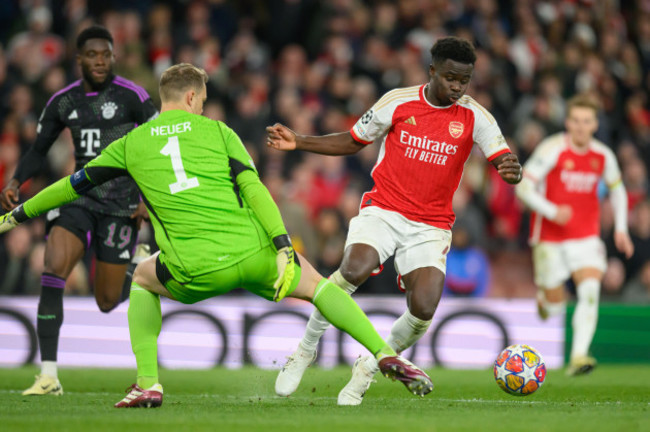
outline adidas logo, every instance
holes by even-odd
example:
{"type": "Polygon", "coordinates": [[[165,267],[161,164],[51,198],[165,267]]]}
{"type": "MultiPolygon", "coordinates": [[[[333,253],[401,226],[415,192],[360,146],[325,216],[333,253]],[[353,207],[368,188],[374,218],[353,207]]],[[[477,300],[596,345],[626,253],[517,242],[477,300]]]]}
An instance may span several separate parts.
{"type": "Polygon", "coordinates": [[[76,109],[72,111],[68,117],[68,120],[78,119],[78,115],[76,109]]]}
{"type": "Polygon", "coordinates": [[[119,256],[119,258],[124,259],[130,259],[131,257],[131,256],[128,250],[124,250],[119,256]]]}
{"type": "Polygon", "coordinates": [[[416,122],[414,116],[412,116],[403,122],[412,125],[416,126],[416,122]]]}

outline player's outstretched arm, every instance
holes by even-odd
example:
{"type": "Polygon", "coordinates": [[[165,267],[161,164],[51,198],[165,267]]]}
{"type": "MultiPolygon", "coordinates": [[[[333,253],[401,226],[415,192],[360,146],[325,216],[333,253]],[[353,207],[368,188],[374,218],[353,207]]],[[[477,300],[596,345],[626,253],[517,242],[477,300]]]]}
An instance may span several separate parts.
{"type": "Polygon", "coordinates": [[[17,206],[19,198],[19,186],[38,173],[46,159],[46,155],[53,142],[56,137],[45,137],[40,132],[35,143],[20,160],[13,178],[9,181],[0,194],[0,204],[4,210],[11,210],[17,206]]]}
{"type": "Polygon", "coordinates": [[[101,167],[86,167],[69,176],[61,179],[41,191],[36,195],[11,211],[2,216],[0,220],[0,233],[8,231],[20,223],[71,202],[77,199],[82,195],[96,186],[120,175],[124,175],[124,171],[117,169],[101,167]],[[87,169],[93,172],[97,180],[91,180],[87,173],[87,169]]]}
{"type": "Polygon", "coordinates": [[[536,189],[535,181],[525,175],[524,174],[522,179],[515,189],[515,193],[518,199],[528,208],[542,215],[543,217],[560,225],[565,225],[572,218],[572,210],[570,206],[566,205],[557,205],[548,200],[540,193],[536,189]]]}
{"type": "Polygon", "coordinates": [[[350,132],[344,132],[320,136],[315,136],[299,135],[284,125],[277,123],[266,128],[267,134],[267,145],[275,149],[287,151],[296,150],[300,150],[327,155],[348,155],[356,153],[364,147],[364,145],[354,140],[350,132]]]}
{"type": "Polygon", "coordinates": [[[40,215],[52,209],[59,207],[64,204],[71,202],[77,199],[79,195],[71,183],[71,178],[80,173],[75,173],[74,175],[61,179],[44,189],[32,198],[3,216],[0,220],[0,233],[8,231],[29,219],[40,215]]]}
{"type": "Polygon", "coordinates": [[[15,179],[11,179],[3,189],[0,195],[0,204],[4,210],[8,211],[14,209],[18,203],[19,199],[19,190],[20,182],[15,179]]]}
{"type": "Polygon", "coordinates": [[[56,93],[50,100],[39,118],[38,131],[35,142],[21,158],[12,179],[7,184],[0,194],[0,204],[4,210],[11,210],[18,204],[19,194],[18,188],[25,182],[39,172],[47,158],[47,154],[52,145],[66,125],[60,119],[58,108],[59,100],[56,93]]]}
{"type": "Polygon", "coordinates": [[[268,190],[259,179],[258,174],[251,169],[244,169],[237,174],[236,180],[243,198],[255,214],[267,234],[272,241],[277,253],[276,261],[278,272],[278,277],[274,285],[276,292],[273,300],[277,302],[286,296],[294,278],[294,265],[295,255],[290,238],[283,223],[279,209],[273,200],[268,190]]]}

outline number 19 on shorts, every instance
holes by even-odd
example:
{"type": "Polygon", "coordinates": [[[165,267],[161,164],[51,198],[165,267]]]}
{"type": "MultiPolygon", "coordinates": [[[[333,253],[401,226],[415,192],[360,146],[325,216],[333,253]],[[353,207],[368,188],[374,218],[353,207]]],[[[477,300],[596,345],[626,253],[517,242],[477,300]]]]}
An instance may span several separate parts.
{"type": "Polygon", "coordinates": [[[188,189],[194,188],[199,186],[199,182],[197,177],[188,178],[183,165],[180,152],[179,141],[177,136],[168,137],[168,142],[162,149],[160,153],[166,156],[170,156],[171,158],[172,165],[177,181],[174,183],[169,184],[171,195],[188,189]]]}

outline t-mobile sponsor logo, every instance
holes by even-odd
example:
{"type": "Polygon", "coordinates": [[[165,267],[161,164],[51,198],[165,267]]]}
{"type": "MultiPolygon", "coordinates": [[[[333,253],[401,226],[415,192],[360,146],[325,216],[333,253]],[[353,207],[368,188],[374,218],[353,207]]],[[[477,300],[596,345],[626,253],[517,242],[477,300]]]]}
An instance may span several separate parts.
{"type": "Polygon", "coordinates": [[[100,139],[100,129],[81,129],[81,140],[80,144],[82,148],[85,148],[85,152],[82,156],[97,156],[95,149],[99,148],[101,144],[100,139]]]}

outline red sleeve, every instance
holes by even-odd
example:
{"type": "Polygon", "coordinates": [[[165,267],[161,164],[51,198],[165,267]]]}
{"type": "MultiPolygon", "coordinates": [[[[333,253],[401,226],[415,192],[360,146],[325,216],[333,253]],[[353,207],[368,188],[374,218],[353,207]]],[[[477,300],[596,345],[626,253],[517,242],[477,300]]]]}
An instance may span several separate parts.
{"type": "Polygon", "coordinates": [[[504,154],[511,153],[510,149],[504,149],[490,156],[487,160],[490,162],[499,156],[504,154]]]}

